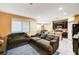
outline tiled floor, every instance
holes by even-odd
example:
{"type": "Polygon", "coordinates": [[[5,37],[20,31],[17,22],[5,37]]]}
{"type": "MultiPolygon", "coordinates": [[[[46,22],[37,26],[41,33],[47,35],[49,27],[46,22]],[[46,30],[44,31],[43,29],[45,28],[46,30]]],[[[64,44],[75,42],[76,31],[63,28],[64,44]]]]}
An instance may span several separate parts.
{"type": "Polygon", "coordinates": [[[60,53],[59,55],[75,55],[74,51],[73,53],[72,41],[67,39],[64,39],[60,41],[59,45],[59,49],[57,51],[61,52],[60,53]]]}

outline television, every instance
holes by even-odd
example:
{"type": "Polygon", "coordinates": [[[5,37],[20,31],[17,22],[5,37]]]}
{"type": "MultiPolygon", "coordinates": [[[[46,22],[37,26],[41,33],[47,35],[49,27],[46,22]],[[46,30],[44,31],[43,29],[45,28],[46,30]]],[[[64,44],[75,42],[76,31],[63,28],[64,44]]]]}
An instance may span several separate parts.
{"type": "Polygon", "coordinates": [[[62,29],[62,26],[58,26],[55,28],[59,29],[62,29]]]}
{"type": "Polygon", "coordinates": [[[67,29],[67,22],[66,21],[64,22],[53,22],[53,29],[67,29]]]}

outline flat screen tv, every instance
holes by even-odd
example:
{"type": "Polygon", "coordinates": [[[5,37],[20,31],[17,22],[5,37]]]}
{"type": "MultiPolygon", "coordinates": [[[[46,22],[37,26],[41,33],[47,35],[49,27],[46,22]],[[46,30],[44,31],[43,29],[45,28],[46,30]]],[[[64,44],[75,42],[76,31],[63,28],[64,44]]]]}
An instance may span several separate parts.
{"type": "Polygon", "coordinates": [[[62,26],[56,26],[57,29],[62,29],[62,26]]]}
{"type": "Polygon", "coordinates": [[[53,29],[67,29],[67,21],[63,22],[53,22],[53,29]]]}

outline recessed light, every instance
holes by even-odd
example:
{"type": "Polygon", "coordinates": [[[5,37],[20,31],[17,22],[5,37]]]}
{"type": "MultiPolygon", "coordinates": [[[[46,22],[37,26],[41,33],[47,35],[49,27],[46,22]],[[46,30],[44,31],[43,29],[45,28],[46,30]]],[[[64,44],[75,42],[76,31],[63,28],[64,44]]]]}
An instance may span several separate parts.
{"type": "Polygon", "coordinates": [[[63,9],[63,7],[59,7],[59,11],[62,11],[63,9]]]}
{"type": "Polygon", "coordinates": [[[64,12],[64,16],[67,16],[67,12],[64,12]]]}
{"type": "Polygon", "coordinates": [[[42,17],[38,16],[36,18],[40,19],[42,17]]]}

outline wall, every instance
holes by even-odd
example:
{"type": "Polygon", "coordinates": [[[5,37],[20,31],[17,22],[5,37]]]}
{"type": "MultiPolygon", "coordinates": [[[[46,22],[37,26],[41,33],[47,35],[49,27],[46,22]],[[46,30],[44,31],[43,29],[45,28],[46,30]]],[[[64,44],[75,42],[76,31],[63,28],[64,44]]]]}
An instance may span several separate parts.
{"type": "Polygon", "coordinates": [[[1,36],[5,36],[11,32],[11,16],[7,14],[0,13],[0,32],[1,36]]]}
{"type": "MultiPolygon", "coordinates": [[[[26,18],[22,16],[19,16],[11,14],[0,12],[0,33],[2,37],[3,35],[3,37],[11,33],[11,25],[12,17],[15,16],[18,18],[22,19],[22,20],[26,18]]],[[[35,32],[35,20],[31,18],[29,18],[25,17],[29,20],[30,20],[30,28],[28,29],[30,29],[28,33],[28,35],[30,31],[30,34],[34,34],[35,32]]]]}
{"type": "Polygon", "coordinates": [[[30,33],[28,34],[33,35],[36,33],[36,21],[34,20],[30,20],[30,33]]]}
{"type": "Polygon", "coordinates": [[[52,31],[53,28],[52,23],[53,22],[46,24],[45,23],[44,27],[46,30],[51,31],[52,31]]]}
{"type": "Polygon", "coordinates": [[[72,40],[72,29],[73,31],[72,27],[73,21],[72,22],[68,22],[68,39],[71,40],[72,40]]]}
{"type": "Polygon", "coordinates": [[[78,22],[79,22],[79,15],[76,15],[75,17],[75,21],[78,22]]]}
{"type": "Polygon", "coordinates": [[[75,18],[74,22],[75,24],[79,24],[79,15],[76,15],[75,18]]]}
{"type": "Polygon", "coordinates": [[[53,28],[52,27],[53,23],[52,25],[52,22],[48,23],[43,23],[45,24],[41,23],[38,23],[36,24],[37,28],[37,30],[35,31],[39,32],[41,30],[45,30],[52,31],[53,28]]]}
{"type": "Polygon", "coordinates": [[[72,30],[73,30],[72,26],[75,22],[75,20],[76,22],[79,17],[76,17],[74,16],[68,19],[68,39],[72,41],[72,30]]]}
{"type": "Polygon", "coordinates": [[[36,23],[36,24],[37,29],[36,27],[37,31],[38,33],[41,29],[41,26],[43,25],[36,23]]]}

